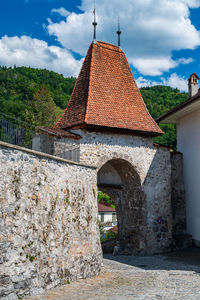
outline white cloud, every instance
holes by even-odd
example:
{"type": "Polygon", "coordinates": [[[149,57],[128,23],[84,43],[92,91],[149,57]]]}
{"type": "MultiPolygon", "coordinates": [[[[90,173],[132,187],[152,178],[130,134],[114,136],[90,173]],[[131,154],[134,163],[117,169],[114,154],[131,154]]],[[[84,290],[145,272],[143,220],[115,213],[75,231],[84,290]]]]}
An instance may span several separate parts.
{"type": "MultiPolygon", "coordinates": [[[[194,49],[200,45],[200,32],[191,24],[189,8],[195,8],[200,7],[200,0],[142,0],[138,1],[126,0],[126,4],[120,0],[96,0],[97,22],[98,22],[97,31],[98,40],[104,40],[116,44],[117,40],[116,30],[117,24],[117,17],[120,11],[120,15],[122,34],[121,38],[122,44],[122,48],[125,52],[129,61],[142,75],[161,76],[163,73],[175,68],[180,65],[185,65],[191,63],[193,59],[184,57],[177,60],[172,59],[172,50],[194,49]]],[[[66,76],[77,75],[81,66],[82,60],[76,60],[72,54],[71,50],[84,56],[93,37],[93,29],[92,25],[93,19],[93,0],[83,0],[79,9],[83,12],[78,14],[69,12],[63,7],[53,9],[50,13],[57,13],[65,18],[60,22],[55,23],[49,18],[49,23],[46,27],[50,35],[54,35],[63,47],[49,46],[46,42],[26,36],[20,37],[10,37],[4,36],[0,41],[0,64],[11,66],[15,64],[19,66],[23,65],[49,69],[57,72],[62,73],[66,76]]],[[[177,81],[174,73],[172,77],[167,79],[174,85],[177,81]]],[[[155,85],[157,81],[147,81],[146,84],[155,85]]],[[[139,84],[145,84],[142,76],[139,84]]],[[[182,88],[185,86],[182,82],[182,88]]]]}
{"type": "MultiPolygon", "coordinates": [[[[195,8],[200,7],[200,0],[139,0],[141,1],[126,0],[126,2],[119,0],[96,0],[97,22],[98,22],[97,31],[97,36],[98,40],[104,40],[112,43],[116,43],[117,39],[116,31],[118,14],[120,14],[122,33],[121,39],[123,49],[127,55],[128,59],[142,74],[153,75],[159,75],[185,61],[174,61],[171,54],[173,50],[190,49],[194,49],[200,46],[200,32],[191,24],[189,8],[195,8]]],[[[77,14],[73,12],[66,17],[66,21],[62,21],[58,23],[50,23],[47,27],[50,35],[54,35],[63,46],[76,52],[82,55],[86,53],[88,46],[92,39],[93,33],[92,23],[93,19],[92,10],[93,12],[93,0],[83,0],[80,9],[84,12],[77,14]]],[[[187,58],[185,62],[190,63],[187,58]]]]}
{"type": "Polygon", "coordinates": [[[153,76],[162,75],[162,73],[169,70],[170,69],[175,67],[176,66],[176,62],[174,61],[169,57],[161,57],[159,58],[149,58],[151,59],[145,58],[139,58],[131,59],[131,61],[134,66],[134,67],[138,69],[138,71],[144,75],[148,75],[153,76]]]}
{"type": "Polygon", "coordinates": [[[163,79],[163,84],[166,85],[171,86],[173,88],[177,88],[181,91],[186,91],[187,93],[188,89],[187,80],[183,77],[179,76],[175,73],[173,73],[167,80],[163,79]]]}
{"type": "Polygon", "coordinates": [[[137,70],[144,75],[157,76],[162,75],[164,71],[165,72],[182,64],[184,65],[189,64],[194,61],[193,60],[192,58],[181,58],[177,60],[172,60],[170,56],[166,57],[153,58],[147,59],[149,58],[138,58],[129,60],[130,64],[131,62],[137,70]]]}
{"type": "Polygon", "coordinates": [[[177,61],[177,65],[181,64],[186,65],[191,63],[195,60],[194,59],[190,57],[188,58],[181,58],[177,61]]]}
{"type": "Polygon", "coordinates": [[[179,76],[175,73],[172,73],[167,79],[163,78],[162,77],[160,81],[153,81],[149,79],[147,79],[141,76],[136,80],[138,87],[149,87],[159,85],[164,85],[169,86],[173,88],[177,88],[181,91],[188,91],[187,79],[186,79],[183,77],[179,76]]]}
{"type": "Polygon", "coordinates": [[[18,36],[12,37],[4,36],[0,41],[0,65],[13,66],[13,65],[20,66],[29,66],[39,68],[44,68],[55,71],[62,74],[66,76],[76,76],[79,72],[82,62],[82,60],[79,61],[75,60],[71,53],[66,49],[54,46],[50,46],[45,42],[37,39],[33,39],[27,36],[17,37],[18,36]]]}
{"type": "MultiPolygon", "coordinates": [[[[185,4],[189,5],[190,8],[196,8],[200,6],[200,1],[198,0],[179,0],[181,2],[185,4]]],[[[177,1],[178,0],[173,0],[173,1],[177,1]]]]}
{"type": "Polygon", "coordinates": [[[136,80],[136,81],[139,88],[144,87],[149,87],[157,85],[161,85],[162,83],[160,82],[149,80],[141,76],[136,80]]]}
{"type": "Polygon", "coordinates": [[[70,15],[70,12],[65,9],[66,8],[61,7],[58,9],[53,9],[52,8],[51,13],[57,13],[64,17],[66,17],[70,15]]]}

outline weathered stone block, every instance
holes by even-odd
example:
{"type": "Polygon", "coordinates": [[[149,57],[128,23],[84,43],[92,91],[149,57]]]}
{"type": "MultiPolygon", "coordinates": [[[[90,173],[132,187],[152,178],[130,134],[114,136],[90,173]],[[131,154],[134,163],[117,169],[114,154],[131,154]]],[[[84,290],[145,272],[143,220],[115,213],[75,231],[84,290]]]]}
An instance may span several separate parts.
{"type": "Polygon", "coordinates": [[[18,299],[18,295],[24,296],[30,294],[34,295],[61,284],[68,280],[72,281],[80,278],[94,276],[100,272],[102,265],[102,255],[97,222],[97,202],[93,190],[97,196],[96,183],[96,168],[68,162],[62,159],[56,159],[30,151],[22,151],[18,148],[0,143],[0,192],[1,230],[0,253],[1,260],[0,279],[0,285],[5,288],[1,291],[1,297],[8,299],[18,299]],[[4,153],[9,154],[10,161],[3,160],[4,153]],[[16,164],[16,155],[21,158],[16,164]],[[34,165],[30,162],[34,158],[34,165]]]}

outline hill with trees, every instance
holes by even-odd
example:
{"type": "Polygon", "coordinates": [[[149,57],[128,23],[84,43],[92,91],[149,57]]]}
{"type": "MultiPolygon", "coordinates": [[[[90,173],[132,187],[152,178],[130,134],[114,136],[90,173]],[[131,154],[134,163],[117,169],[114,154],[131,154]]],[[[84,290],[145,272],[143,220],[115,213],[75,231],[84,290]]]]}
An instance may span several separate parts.
{"type": "MultiPolygon", "coordinates": [[[[46,89],[47,96],[46,94],[47,99],[52,98],[56,106],[62,110],[66,108],[68,102],[74,86],[76,78],[71,77],[66,79],[64,76],[54,72],[46,70],[23,67],[13,67],[15,68],[0,67],[0,111],[6,113],[22,120],[26,120],[26,111],[31,108],[34,97],[38,97],[36,96],[43,85],[46,89]]],[[[44,90],[43,92],[43,99],[44,97],[44,90]]],[[[36,125],[42,125],[41,123],[36,125]]]]}
{"type": "MultiPolygon", "coordinates": [[[[60,116],[66,107],[73,89],[76,79],[72,77],[66,78],[62,75],[56,73],[52,71],[38,69],[23,67],[13,67],[15,68],[0,67],[0,111],[35,125],[51,126],[60,116]]],[[[147,107],[154,120],[173,107],[187,99],[188,95],[187,93],[183,93],[176,89],[165,86],[156,86],[152,87],[141,88],[140,90],[147,107]]],[[[174,125],[161,125],[162,130],[166,133],[164,135],[155,139],[155,141],[171,147],[175,150],[176,148],[176,133],[174,125]]]]}
{"type": "MultiPolygon", "coordinates": [[[[152,116],[156,120],[160,116],[171,109],[187,99],[188,97],[188,93],[180,92],[177,88],[175,89],[167,86],[163,86],[159,85],[161,86],[157,86],[141,88],[140,90],[148,110],[152,116]]],[[[171,124],[164,125],[160,123],[160,127],[163,131],[165,133],[161,136],[154,139],[156,143],[157,142],[170,147],[174,150],[176,150],[176,129],[175,125],[171,124]]]]}

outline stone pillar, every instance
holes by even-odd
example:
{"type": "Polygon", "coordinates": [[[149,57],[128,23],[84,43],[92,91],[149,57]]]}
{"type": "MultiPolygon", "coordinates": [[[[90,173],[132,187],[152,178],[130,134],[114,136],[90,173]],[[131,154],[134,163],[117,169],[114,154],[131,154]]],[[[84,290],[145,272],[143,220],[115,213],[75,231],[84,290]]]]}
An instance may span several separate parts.
{"type": "Polygon", "coordinates": [[[186,218],[185,197],[184,181],[183,176],[183,158],[182,153],[178,152],[172,152],[171,155],[171,184],[172,188],[171,195],[172,208],[173,222],[173,233],[177,234],[181,234],[186,232],[186,218]]]}

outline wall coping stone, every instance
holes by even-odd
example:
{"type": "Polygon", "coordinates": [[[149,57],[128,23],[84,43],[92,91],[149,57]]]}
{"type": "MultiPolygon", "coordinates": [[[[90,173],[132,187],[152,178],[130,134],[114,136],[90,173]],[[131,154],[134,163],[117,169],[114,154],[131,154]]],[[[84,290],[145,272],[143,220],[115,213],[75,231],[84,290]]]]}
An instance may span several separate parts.
{"type": "Polygon", "coordinates": [[[9,148],[13,149],[30,153],[35,155],[40,156],[54,160],[67,163],[73,165],[82,166],[80,167],[85,167],[93,169],[97,169],[97,167],[95,166],[89,165],[82,163],[75,162],[61,158],[57,156],[55,156],[41,152],[37,151],[22,147],[15,145],[0,141],[0,146],[9,148]]]}
{"type": "Polygon", "coordinates": [[[178,155],[176,154],[181,155],[183,156],[183,153],[178,151],[173,151],[175,152],[171,152],[171,155],[178,155]]]}
{"type": "Polygon", "coordinates": [[[166,149],[171,150],[170,153],[172,150],[173,149],[169,146],[168,146],[158,143],[153,142],[153,146],[154,146],[158,148],[168,148],[166,149]]]}

